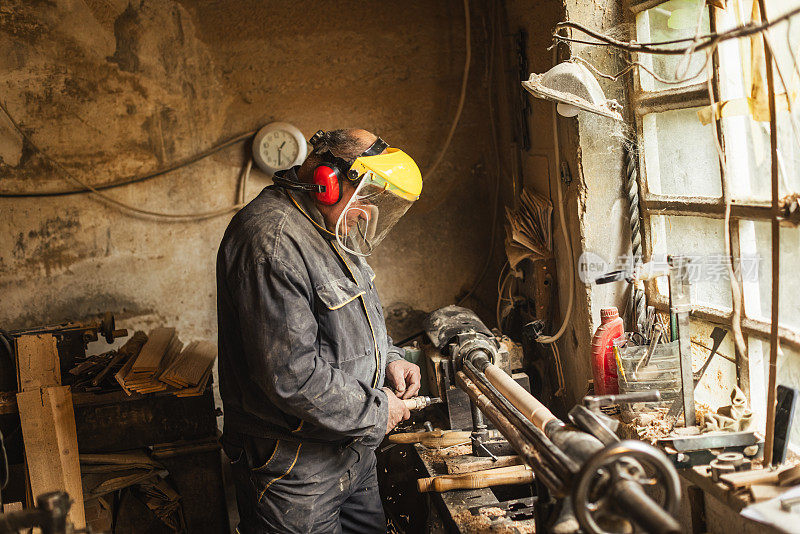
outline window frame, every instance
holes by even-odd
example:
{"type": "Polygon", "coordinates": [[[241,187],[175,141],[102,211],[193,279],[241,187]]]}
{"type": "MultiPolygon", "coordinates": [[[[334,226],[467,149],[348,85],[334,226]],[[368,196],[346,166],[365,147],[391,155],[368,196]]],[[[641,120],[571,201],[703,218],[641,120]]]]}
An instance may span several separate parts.
{"type": "MultiPolygon", "coordinates": [[[[642,262],[651,259],[653,249],[652,216],[689,216],[725,219],[725,182],[721,181],[722,193],[719,198],[681,196],[649,193],[644,151],[643,118],[646,114],[700,107],[706,107],[711,104],[706,81],[686,86],[656,91],[644,91],[641,86],[640,72],[637,67],[629,79],[632,109],[638,147],[637,155],[640,209],[643,247],[642,262]]],[[[745,353],[741,354],[734,343],[735,350],[737,385],[750,397],[750,369],[748,352],[751,337],[769,343],[771,326],[769,321],[746,316],[742,299],[741,330],[745,340],[745,353]]],[[[773,215],[770,201],[742,200],[734,199],[731,205],[729,228],[731,239],[731,256],[735,262],[740,259],[739,233],[739,222],[743,220],[752,221],[771,221],[773,215]]],[[[714,325],[732,329],[733,311],[704,306],[693,305],[691,314],[692,318],[714,325]]],[[[660,294],[653,282],[647,282],[645,289],[648,304],[663,312],[669,312],[669,299],[660,294]]],[[[669,0],[629,0],[627,6],[636,28],[636,17],[641,13],[665,3],[669,0]]],[[[778,330],[780,344],[800,351],[800,332],[780,325],[778,330]]],[[[712,85],[715,101],[719,103],[719,51],[714,49],[712,60],[712,85]]],[[[716,8],[708,3],[710,31],[717,31],[716,8]]],[[[724,133],[721,121],[715,120],[713,125],[716,129],[721,145],[725,147],[724,133]]]]}

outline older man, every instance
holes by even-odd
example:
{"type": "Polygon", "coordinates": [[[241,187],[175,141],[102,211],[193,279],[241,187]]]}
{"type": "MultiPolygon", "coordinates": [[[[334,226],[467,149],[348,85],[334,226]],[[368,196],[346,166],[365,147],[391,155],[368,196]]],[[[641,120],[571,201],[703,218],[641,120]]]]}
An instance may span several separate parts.
{"type": "Polygon", "coordinates": [[[418,393],[420,382],[419,368],[403,359],[403,353],[388,337],[379,298],[373,283],[374,273],[364,259],[419,196],[422,184],[419,170],[411,158],[365,130],[338,130],[314,134],[312,153],[302,166],[277,174],[275,182],[232,218],[220,246],[217,262],[220,385],[224,408],[223,448],[232,461],[240,518],[240,534],[268,532],[385,532],[386,526],[377,485],[374,449],[397,424],[410,416],[402,400],[418,393]]]}

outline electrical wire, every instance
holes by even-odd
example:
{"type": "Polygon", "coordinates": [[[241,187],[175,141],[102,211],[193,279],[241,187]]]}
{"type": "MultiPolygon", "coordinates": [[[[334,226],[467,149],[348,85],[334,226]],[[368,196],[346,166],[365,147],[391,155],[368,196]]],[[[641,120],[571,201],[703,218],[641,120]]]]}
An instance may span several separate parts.
{"type": "MultiPolygon", "coordinates": [[[[735,274],[733,266],[732,245],[730,227],[732,196],[728,179],[727,166],[725,155],[718,133],[716,123],[721,120],[714,112],[713,117],[715,121],[714,127],[711,128],[714,140],[714,145],[719,159],[721,180],[725,204],[724,221],[724,237],[725,253],[728,260],[726,264],[732,296],[733,311],[731,321],[734,343],[739,354],[746,354],[746,346],[743,336],[741,326],[742,300],[742,288],[735,274]]],[[[709,65],[706,81],[711,109],[714,110],[716,105],[713,87],[713,72],[709,65]]]]}
{"type": "MultiPolygon", "coordinates": [[[[489,117],[492,128],[492,144],[496,167],[495,186],[490,241],[483,267],[469,291],[460,298],[455,305],[460,305],[473,295],[484,278],[488,271],[493,257],[497,234],[497,222],[499,211],[499,206],[501,201],[500,190],[500,183],[501,163],[495,130],[496,124],[494,107],[492,98],[493,96],[491,79],[492,79],[494,63],[495,31],[495,21],[492,22],[491,43],[489,49],[489,65],[488,69],[489,81],[487,85],[488,93],[488,103],[489,117]]],[[[465,8],[469,4],[465,1],[465,8]]]]}
{"type": "MultiPolygon", "coordinates": [[[[513,310],[513,298],[504,298],[503,295],[503,289],[511,278],[514,272],[510,269],[498,286],[498,296],[496,310],[496,319],[497,327],[502,336],[503,330],[503,314],[501,310],[503,300],[511,303],[511,307],[513,310]]],[[[511,292],[509,284],[509,297],[511,292]]]]}
{"type": "Polygon", "coordinates": [[[240,177],[239,185],[238,190],[238,204],[243,206],[246,202],[246,186],[249,179],[252,167],[253,159],[248,157],[245,164],[244,170],[240,177]]]}
{"type": "Polygon", "coordinates": [[[568,302],[566,311],[560,327],[554,335],[550,336],[541,336],[536,339],[536,342],[554,344],[563,335],[570,320],[573,307],[575,279],[574,278],[574,255],[570,239],[568,232],[564,213],[565,209],[560,177],[558,175],[558,170],[560,166],[560,154],[558,128],[558,116],[555,103],[553,105],[553,118],[554,152],[556,172],[556,184],[560,227],[568,257],[568,302]]]}
{"type": "MultiPolygon", "coordinates": [[[[426,171],[423,175],[426,179],[436,171],[449,147],[458,124],[465,104],[467,87],[469,76],[472,52],[471,39],[471,21],[469,5],[469,0],[463,0],[465,16],[465,57],[463,69],[459,99],[454,117],[444,143],[432,165],[426,171]]],[[[422,205],[416,209],[416,213],[421,214],[429,213],[437,209],[443,202],[449,198],[451,193],[459,181],[457,177],[451,177],[444,190],[432,204],[426,205],[422,205]]]]}
{"type": "MultiPolygon", "coordinates": [[[[94,186],[95,189],[101,191],[146,181],[167,174],[184,167],[191,165],[224,149],[253,137],[257,130],[235,135],[213,146],[187,158],[178,161],[166,167],[141,175],[137,175],[124,178],[105,184],[94,186]]],[[[65,196],[92,192],[87,188],[71,190],[53,191],[22,191],[18,192],[6,191],[0,191],[0,197],[17,198],[59,196],[65,196]]],[[[22,137],[30,142],[30,138],[24,132],[0,98],[0,108],[8,118],[16,130],[22,137]]],[[[32,144],[33,148],[45,159],[51,163],[54,163],[53,159],[36,145],[32,144]]]]}
{"type": "Polygon", "coordinates": [[[106,203],[131,214],[148,218],[160,219],[173,222],[186,222],[204,220],[227,214],[243,207],[242,202],[226,207],[203,212],[183,213],[166,213],[143,209],[133,205],[114,199],[97,188],[78,178],[70,171],[57,161],[47,155],[22,129],[8,112],[4,105],[0,101],[0,105],[14,127],[33,149],[39,153],[53,165],[60,170],[67,179],[81,186],[106,203]]]}
{"type": "MultiPolygon", "coordinates": [[[[469,74],[471,59],[471,22],[469,0],[463,0],[463,4],[465,19],[465,56],[459,100],[453,120],[443,145],[432,165],[428,169],[426,173],[427,176],[434,174],[440,164],[450,145],[463,110],[466,98],[467,84],[469,74]]],[[[453,179],[453,183],[457,180],[453,179]]]]}
{"type": "Polygon", "coordinates": [[[690,47],[678,48],[663,48],[664,45],[673,44],[675,41],[668,41],[652,43],[638,43],[634,41],[622,41],[588,28],[578,23],[570,21],[563,21],[556,24],[556,29],[553,34],[553,38],[558,41],[574,42],[573,38],[561,35],[557,31],[562,28],[571,28],[584,33],[600,42],[590,42],[584,43],[599,46],[607,46],[631,52],[667,55],[683,55],[688,51],[695,52],[710,48],[723,41],[753,35],[761,32],[800,13],[800,6],[770,21],[759,24],[748,23],[721,33],[715,32],[691,38],[693,43],[690,47]]]}
{"type": "Polygon", "coordinates": [[[552,350],[555,362],[556,372],[556,376],[558,384],[558,389],[553,395],[554,397],[558,397],[563,395],[565,390],[565,382],[563,374],[563,369],[562,362],[560,356],[560,352],[558,348],[557,343],[550,343],[549,345],[552,350]]]}

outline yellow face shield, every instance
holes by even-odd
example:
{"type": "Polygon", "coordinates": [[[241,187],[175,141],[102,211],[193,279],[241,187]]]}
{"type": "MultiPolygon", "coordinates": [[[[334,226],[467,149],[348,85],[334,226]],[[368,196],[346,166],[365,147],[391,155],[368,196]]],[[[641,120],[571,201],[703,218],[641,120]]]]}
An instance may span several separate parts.
{"type": "Polygon", "coordinates": [[[418,167],[411,157],[401,150],[394,148],[387,148],[385,153],[379,155],[359,157],[350,168],[351,172],[355,170],[360,177],[354,193],[337,220],[335,231],[338,244],[347,251],[360,256],[368,256],[385,237],[396,223],[419,197],[422,190],[422,177],[418,167]]]}

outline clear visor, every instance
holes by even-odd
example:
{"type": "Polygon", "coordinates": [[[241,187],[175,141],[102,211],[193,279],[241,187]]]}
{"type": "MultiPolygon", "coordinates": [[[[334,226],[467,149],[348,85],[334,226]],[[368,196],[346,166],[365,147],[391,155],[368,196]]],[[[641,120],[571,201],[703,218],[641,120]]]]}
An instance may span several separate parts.
{"type": "Polygon", "coordinates": [[[335,232],[337,240],[340,246],[349,252],[361,256],[369,256],[375,248],[386,236],[399,219],[405,214],[413,202],[392,192],[393,187],[377,175],[371,172],[366,172],[355,192],[337,220],[335,232]]]}

